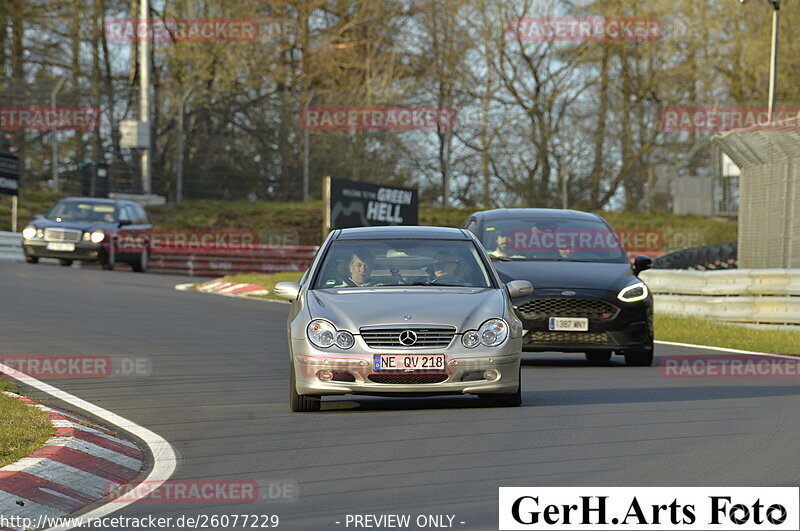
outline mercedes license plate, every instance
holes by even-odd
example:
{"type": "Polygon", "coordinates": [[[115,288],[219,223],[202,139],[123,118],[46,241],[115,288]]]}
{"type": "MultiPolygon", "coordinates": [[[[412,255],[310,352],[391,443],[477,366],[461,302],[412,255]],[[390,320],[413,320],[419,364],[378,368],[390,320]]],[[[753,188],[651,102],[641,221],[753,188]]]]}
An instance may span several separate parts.
{"type": "Polygon", "coordinates": [[[441,354],[376,354],[374,357],[374,370],[443,370],[445,367],[445,355],[441,354]]]}

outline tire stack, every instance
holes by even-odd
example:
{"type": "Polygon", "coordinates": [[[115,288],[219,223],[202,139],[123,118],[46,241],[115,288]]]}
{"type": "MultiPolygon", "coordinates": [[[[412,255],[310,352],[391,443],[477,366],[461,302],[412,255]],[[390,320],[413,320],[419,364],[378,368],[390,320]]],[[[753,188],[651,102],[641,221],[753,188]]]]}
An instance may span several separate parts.
{"type": "Polygon", "coordinates": [[[674,269],[708,271],[733,269],[737,269],[737,243],[732,243],[684,248],[673,251],[654,259],[654,269],[674,269]]]}

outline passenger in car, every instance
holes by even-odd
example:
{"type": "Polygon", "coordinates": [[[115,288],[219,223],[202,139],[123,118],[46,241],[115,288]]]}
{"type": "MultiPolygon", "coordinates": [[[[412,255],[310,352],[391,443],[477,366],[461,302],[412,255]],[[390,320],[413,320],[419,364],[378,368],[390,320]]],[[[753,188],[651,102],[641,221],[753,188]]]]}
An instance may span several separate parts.
{"type": "Polygon", "coordinates": [[[460,265],[459,261],[453,253],[449,251],[439,251],[434,255],[431,270],[433,277],[430,283],[446,285],[464,285],[464,280],[463,272],[460,269],[460,265]]]}

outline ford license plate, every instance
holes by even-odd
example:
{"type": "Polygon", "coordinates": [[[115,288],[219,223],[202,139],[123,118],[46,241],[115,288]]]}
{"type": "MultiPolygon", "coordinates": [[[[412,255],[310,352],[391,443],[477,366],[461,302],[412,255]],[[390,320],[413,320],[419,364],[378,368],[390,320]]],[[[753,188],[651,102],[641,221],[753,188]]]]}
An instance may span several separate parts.
{"type": "Polygon", "coordinates": [[[549,320],[549,331],[572,331],[583,332],[588,331],[588,318],[577,318],[555,317],[551,317],[549,320]]]}
{"type": "Polygon", "coordinates": [[[441,354],[376,354],[374,357],[374,370],[443,370],[445,367],[445,355],[441,354]]]}

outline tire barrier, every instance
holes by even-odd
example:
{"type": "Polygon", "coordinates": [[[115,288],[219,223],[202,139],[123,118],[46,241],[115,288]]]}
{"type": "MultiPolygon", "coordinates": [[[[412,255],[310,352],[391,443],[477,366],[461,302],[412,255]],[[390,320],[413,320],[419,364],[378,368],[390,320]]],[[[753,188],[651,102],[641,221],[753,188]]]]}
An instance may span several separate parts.
{"type": "Polygon", "coordinates": [[[653,269],[659,269],[709,271],[737,269],[737,243],[732,243],[721,244],[684,248],[669,252],[659,257],[654,260],[653,269]]]}

